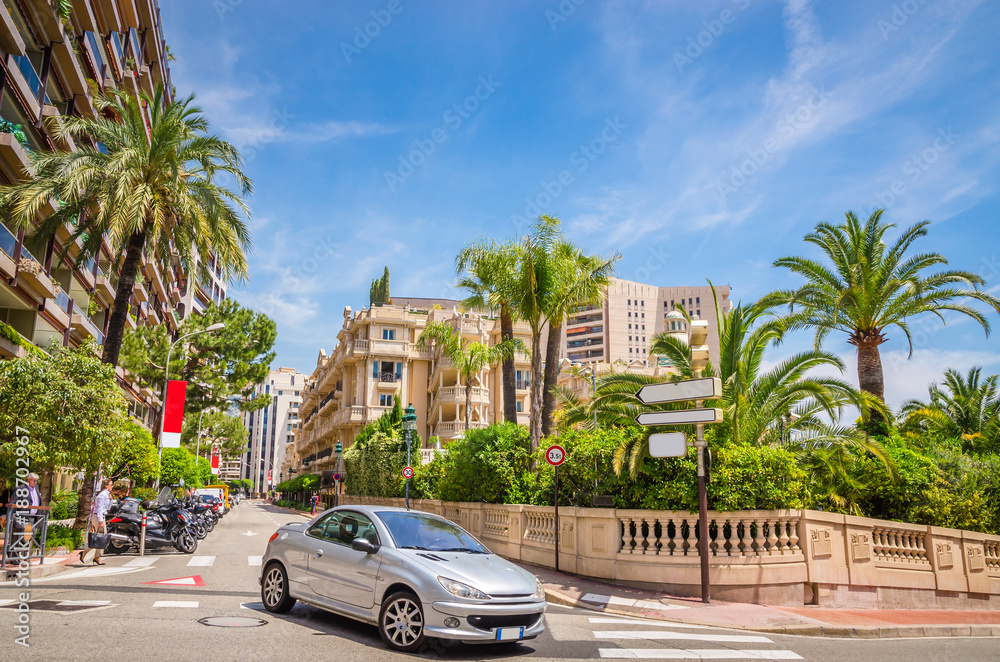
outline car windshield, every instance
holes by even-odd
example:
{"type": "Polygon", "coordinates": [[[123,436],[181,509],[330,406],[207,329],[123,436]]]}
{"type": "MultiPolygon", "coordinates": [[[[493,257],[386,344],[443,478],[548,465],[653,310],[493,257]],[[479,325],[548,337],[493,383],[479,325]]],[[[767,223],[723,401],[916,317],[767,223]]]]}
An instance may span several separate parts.
{"type": "Polygon", "coordinates": [[[487,554],[491,553],[471,535],[459,527],[445,520],[419,513],[409,512],[388,512],[376,512],[379,518],[389,530],[397,547],[430,551],[452,551],[487,554]]]}

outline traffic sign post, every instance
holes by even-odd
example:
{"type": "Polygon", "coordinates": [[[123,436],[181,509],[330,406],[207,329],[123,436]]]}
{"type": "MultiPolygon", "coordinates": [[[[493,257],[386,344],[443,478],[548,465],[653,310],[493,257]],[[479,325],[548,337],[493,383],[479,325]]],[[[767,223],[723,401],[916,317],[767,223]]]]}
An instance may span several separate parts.
{"type": "MultiPolygon", "coordinates": [[[[673,383],[652,384],[644,386],[636,393],[636,397],[645,404],[694,401],[696,408],[683,410],[646,412],[635,417],[639,424],[648,426],[671,425],[696,425],[695,447],[697,452],[699,517],[698,530],[698,543],[700,556],[702,599],[704,603],[710,603],[708,510],[707,499],[707,476],[710,460],[704,433],[704,425],[722,422],[723,418],[722,410],[717,408],[702,408],[703,401],[722,397],[721,380],[714,377],[702,378],[701,373],[707,365],[709,354],[707,342],[708,320],[690,320],[689,346],[691,353],[691,366],[696,378],[673,383]]],[[[654,457],[682,456],[686,454],[687,444],[684,434],[679,432],[650,434],[649,443],[650,455],[654,457]]]]}
{"type": "Polygon", "coordinates": [[[554,467],[555,476],[554,477],[554,515],[555,537],[555,570],[559,572],[559,524],[558,503],[559,481],[559,467],[565,460],[566,456],[565,449],[558,445],[552,445],[547,450],[545,455],[546,461],[554,467]]]}

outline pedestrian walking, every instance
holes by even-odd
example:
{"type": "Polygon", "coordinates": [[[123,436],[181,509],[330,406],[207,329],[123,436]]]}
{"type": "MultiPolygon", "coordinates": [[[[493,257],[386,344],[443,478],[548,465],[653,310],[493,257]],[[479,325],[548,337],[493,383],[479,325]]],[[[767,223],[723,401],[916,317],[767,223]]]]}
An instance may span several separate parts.
{"type": "MultiPolygon", "coordinates": [[[[88,530],[90,534],[99,533],[107,534],[107,529],[105,519],[107,513],[111,505],[111,490],[113,486],[113,479],[104,479],[101,484],[102,489],[95,498],[92,504],[88,530]]],[[[94,565],[106,565],[101,559],[104,550],[100,548],[95,548],[95,554],[93,559],[94,565]]],[[[85,562],[85,557],[87,550],[82,550],[80,553],[81,562],[85,562]]]]}

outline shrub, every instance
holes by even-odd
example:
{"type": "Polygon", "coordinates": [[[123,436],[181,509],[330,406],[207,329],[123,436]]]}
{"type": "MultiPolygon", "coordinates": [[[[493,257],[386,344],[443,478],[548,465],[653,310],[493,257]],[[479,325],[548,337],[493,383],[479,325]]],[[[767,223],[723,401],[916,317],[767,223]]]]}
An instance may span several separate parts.
{"type": "Polygon", "coordinates": [[[83,535],[83,531],[56,524],[49,524],[46,534],[46,548],[65,547],[71,551],[82,545],[83,535]]]}
{"type": "Polygon", "coordinates": [[[360,496],[393,497],[403,496],[405,481],[401,475],[406,462],[406,446],[399,432],[394,430],[389,433],[377,429],[369,434],[367,438],[352,444],[343,454],[346,476],[345,487],[346,493],[360,496]]]}
{"type": "Polygon", "coordinates": [[[437,498],[449,501],[470,501],[492,503],[509,503],[526,502],[530,489],[529,467],[530,443],[526,427],[506,422],[485,428],[467,431],[462,439],[450,442],[447,453],[434,459],[441,464],[440,475],[435,487],[437,498]]]}

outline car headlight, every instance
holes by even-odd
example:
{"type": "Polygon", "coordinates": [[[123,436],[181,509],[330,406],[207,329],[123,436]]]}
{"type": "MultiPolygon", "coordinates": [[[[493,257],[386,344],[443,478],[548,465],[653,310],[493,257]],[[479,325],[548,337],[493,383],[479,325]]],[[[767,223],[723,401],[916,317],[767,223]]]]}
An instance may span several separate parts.
{"type": "Polygon", "coordinates": [[[465,599],[485,600],[489,600],[490,596],[475,588],[464,583],[443,577],[439,576],[437,579],[444,589],[457,597],[465,599]]]}
{"type": "Polygon", "coordinates": [[[540,580],[536,576],[536,590],[533,597],[540,600],[544,600],[546,596],[544,586],[540,580]]]}

